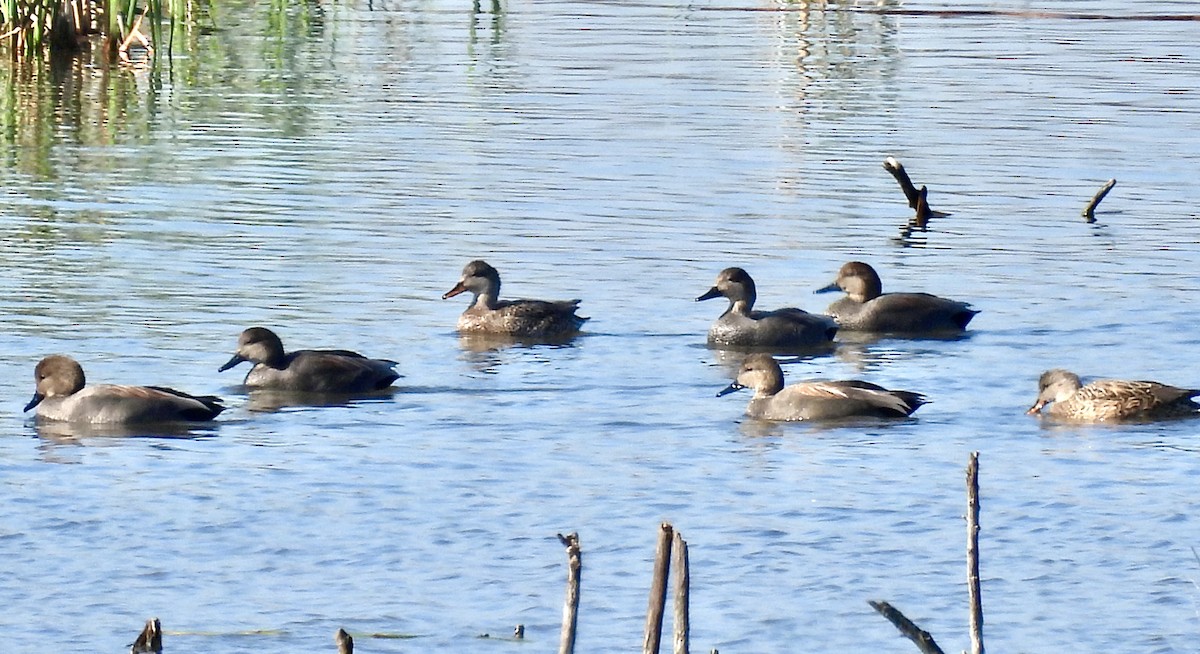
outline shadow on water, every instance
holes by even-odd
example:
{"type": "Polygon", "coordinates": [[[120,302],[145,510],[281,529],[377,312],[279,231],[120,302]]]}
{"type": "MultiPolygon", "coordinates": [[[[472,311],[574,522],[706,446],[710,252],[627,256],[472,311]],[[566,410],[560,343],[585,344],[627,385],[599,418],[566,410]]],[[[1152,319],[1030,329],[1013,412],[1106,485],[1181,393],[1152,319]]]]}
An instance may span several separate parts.
{"type": "MultiPolygon", "coordinates": [[[[944,356],[947,351],[938,345],[969,341],[972,337],[973,332],[969,332],[914,337],[880,334],[847,332],[843,340],[839,340],[835,358],[841,363],[849,364],[857,370],[863,372],[879,369],[899,361],[928,357],[944,356]]],[[[844,337],[839,333],[839,339],[844,337]]]]}
{"type": "Polygon", "coordinates": [[[254,412],[274,412],[284,409],[302,407],[342,407],[360,404],[389,401],[403,390],[397,387],[390,387],[383,390],[366,393],[345,394],[339,393],[315,393],[268,390],[253,390],[249,392],[246,408],[254,412]]]}
{"type": "Polygon", "coordinates": [[[201,423],[155,423],[124,425],[105,425],[42,421],[34,421],[33,426],[38,437],[58,443],[78,443],[84,439],[107,438],[137,438],[182,439],[198,440],[212,438],[218,436],[219,422],[201,423]]]}
{"type": "Polygon", "coordinates": [[[524,339],[505,335],[485,334],[459,334],[458,338],[462,353],[460,357],[480,373],[493,374],[504,364],[511,360],[512,356],[556,350],[570,350],[578,347],[578,340],[587,335],[583,334],[553,339],[524,339]]]}
{"type": "Polygon", "coordinates": [[[728,371],[731,378],[735,376],[739,368],[749,355],[759,353],[771,354],[778,359],[781,365],[824,358],[834,354],[837,350],[837,342],[824,345],[802,348],[748,347],[730,348],[726,346],[708,346],[709,350],[713,353],[715,362],[728,371]]]}
{"type": "MultiPolygon", "coordinates": [[[[738,431],[745,436],[753,438],[777,438],[801,431],[809,435],[816,435],[825,433],[852,432],[861,437],[863,433],[875,430],[892,428],[898,425],[915,423],[919,421],[918,414],[902,418],[854,417],[826,420],[784,421],[770,421],[742,416],[738,431]]],[[[864,444],[874,443],[875,439],[866,438],[864,444]]]]}

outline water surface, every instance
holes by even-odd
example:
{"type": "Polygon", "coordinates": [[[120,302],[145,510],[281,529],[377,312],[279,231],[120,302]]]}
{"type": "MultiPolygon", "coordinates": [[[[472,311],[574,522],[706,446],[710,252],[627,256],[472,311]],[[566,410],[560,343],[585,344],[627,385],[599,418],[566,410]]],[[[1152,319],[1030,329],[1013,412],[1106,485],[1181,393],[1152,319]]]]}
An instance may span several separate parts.
{"type": "MultiPolygon", "coordinates": [[[[170,652],[332,652],[332,632],[347,627],[363,652],[500,651],[518,646],[477,634],[507,635],[518,622],[539,652],[556,647],[567,560],[554,534],[578,530],[585,551],[579,651],[638,648],[657,523],[670,520],[691,544],[693,649],[728,652],[903,651],[911,647],[865,601],[887,598],[951,649],[966,647],[963,468],[970,450],[981,452],[983,589],[988,647],[997,651],[1193,651],[1198,631],[1197,421],[1109,427],[1054,427],[1025,416],[1043,368],[1198,385],[1194,293],[1200,282],[1194,178],[1200,164],[1199,25],[1190,21],[1086,20],[1058,15],[890,13],[864,5],[509,2],[496,7],[409,1],[297,6],[281,25],[251,3],[221,7],[215,32],[189,34],[171,70],[3,69],[0,387],[0,546],[6,651],[120,652],[150,615],[162,618],[170,652]],[[702,346],[716,303],[694,303],[724,266],[742,265],[758,280],[760,306],[822,309],[832,298],[812,295],[849,259],[872,262],[890,290],[923,290],[973,302],[981,311],[965,339],[844,341],[833,354],[786,365],[788,378],[852,376],[928,394],[933,401],[908,421],[831,426],[759,423],[742,418],[746,393],[716,398],[738,360],[702,346]],[[164,384],[227,397],[230,408],[214,425],[169,437],[65,437],[22,416],[37,359],[55,351],[79,358],[91,381],[164,384]],[[400,361],[404,376],[394,397],[330,406],[286,406],[242,393],[240,370],[216,374],[245,326],[273,326],[289,347],[342,347],[400,361]],[[588,332],[568,346],[475,348],[452,331],[464,299],[439,300],[469,259],[485,258],[502,272],[505,296],[582,299],[588,332]],[[896,155],[945,216],[904,237],[909,208],[881,161],[896,155]],[[1110,176],[1119,181],[1089,226],[1078,213],[1110,176]],[[369,633],[414,634],[417,639],[369,639],[369,633]]],[[[1192,12],[1189,2],[973,3],[968,8],[1126,15],[1192,12]]],[[[959,7],[918,1],[903,10],[959,7]]]]}

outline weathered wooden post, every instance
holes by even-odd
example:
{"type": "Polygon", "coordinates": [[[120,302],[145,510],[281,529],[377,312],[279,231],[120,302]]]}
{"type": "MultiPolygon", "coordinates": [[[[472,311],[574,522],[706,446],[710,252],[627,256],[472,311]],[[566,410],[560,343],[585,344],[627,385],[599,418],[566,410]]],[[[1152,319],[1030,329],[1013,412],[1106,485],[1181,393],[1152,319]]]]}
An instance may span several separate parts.
{"type": "MultiPolygon", "coordinates": [[[[575,644],[578,608],[580,596],[581,570],[582,566],[581,557],[581,551],[578,534],[574,532],[568,535],[558,534],[559,541],[566,547],[568,558],[568,575],[566,596],[563,611],[563,619],[560,636],[559,654],[573,654],[575,644]]],[[[518,637],[522,637],[524,631],[522,626],[518,637]]]]}
{"type": "Polygon", "coordinates": [[[673,654],[688,654],[689,650],[690,627],[689,616],[689,587],[690,579],[687,543],[678,531],[675,531],[673,542],[673,559],[672,564],[675,570],[674,581],[674,618],[673,623],[674,629],[673,654]]]}
{"type": "Polygon", "coordinates": [[[663,614],[664,616],[673,533],[673,528],[668,522],[660,524],[660,531],[657,544],[654,568],[645,627],[643,654],[657,654],[660,648],[663,614]]]}

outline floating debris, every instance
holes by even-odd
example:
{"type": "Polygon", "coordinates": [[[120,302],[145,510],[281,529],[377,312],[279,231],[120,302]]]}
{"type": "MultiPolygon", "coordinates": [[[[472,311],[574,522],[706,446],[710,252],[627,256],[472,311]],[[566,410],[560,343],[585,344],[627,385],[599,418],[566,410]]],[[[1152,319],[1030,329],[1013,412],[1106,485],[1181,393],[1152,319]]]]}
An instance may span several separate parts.
{"type": "Polygon", "coordinates": [[[1116,179],[1114,178],[1107,181],[1096,193],[1082,212],[1082,216],[1085,217],[1087,223],[1095,223],[1095,218],[1094,213],[1097,206],[1111,190],[1116,184],[1116,179]]]}
{"type": "Polygon", "coordinates": [[[162,635],[161,624],[158,618],[152,618],[146,622],[146,625],[135,641],[130,646],[130,654],[157,654],[162,652],[162,635]]]}
{"type": "Polygon", "coordinates": [[[339,654],[353,654],[353,639],[343,628],[339,628],[335,634],[334,640],[337,645],[339,654]]]}

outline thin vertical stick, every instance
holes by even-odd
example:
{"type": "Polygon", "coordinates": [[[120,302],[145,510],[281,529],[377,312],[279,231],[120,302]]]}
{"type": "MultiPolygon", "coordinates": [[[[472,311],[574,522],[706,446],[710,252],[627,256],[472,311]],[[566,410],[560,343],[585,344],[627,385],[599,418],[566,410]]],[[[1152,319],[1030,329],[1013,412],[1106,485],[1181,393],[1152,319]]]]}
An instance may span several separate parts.
{"type": "Polygon", "coordinates": [[[675,569],[674,584],[674,618],[673,623],[674,629],[673,650],[674,654],[688,654],[689,650],[690,627],[689,616],[689,588],[690,580],[687,543],[676,530],[673,541],[673,556],[672,565],[675,569]]]}
{"type": "Polygon", "coordinates": [[[656,555],[645,627],[643,654],[658,654],[660,646],[662,626],[667,590],[673,532],[673,527],[665,522],[660,525],[660,531],[656,551],[656,555]]]}
{"type": "Polygon", "coordinates": [[[580,595],[580,585],[582,564],[581,557],[581,551],[578,534],[574,532],[566,536],[558,534],[559,541],[566,547],[568,558],[568,575],[566,597],[563,610],[563,619],[560,638],[559,654],[573,654],[575,645],[577,618],[580,595]]]}
{"type": "Polygon", "coordinates": [[[979,518],[978,452],[971,452],[966,474],[968,499],[967,530],[968,590],[970,609],[969,629],[972,646],[971,650],[972,654],[983,654],[984,650],[982,630],[983,620],[979,566],[978,538],[980,529],[979,518]]]}

